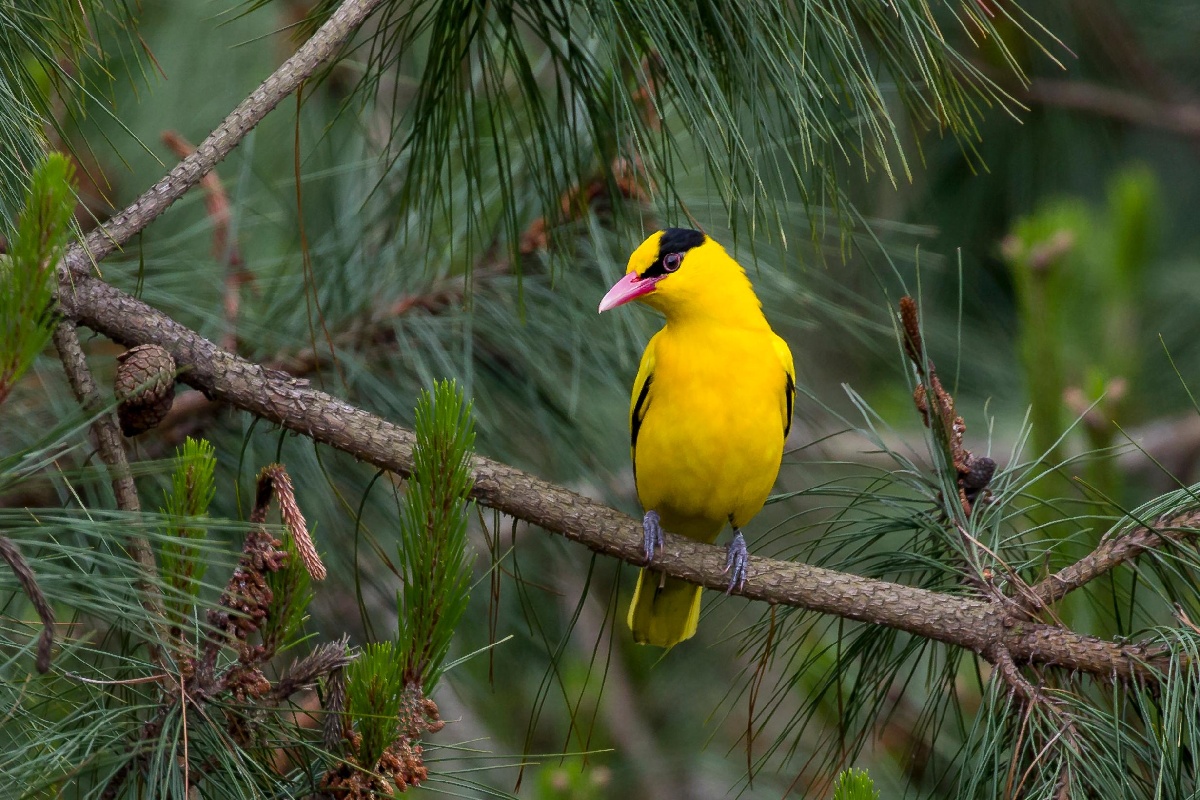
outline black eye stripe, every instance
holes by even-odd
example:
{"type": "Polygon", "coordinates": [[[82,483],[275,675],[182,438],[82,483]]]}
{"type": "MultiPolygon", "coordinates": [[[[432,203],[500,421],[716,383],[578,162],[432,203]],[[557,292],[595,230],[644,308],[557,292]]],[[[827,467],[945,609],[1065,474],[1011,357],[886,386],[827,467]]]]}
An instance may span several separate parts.
{"type": "Polygon", "coordinates": [[[678,269],[686,252],[703,244],[707,238],[702,232],[690,229],[676,228],[669,228],[664,230],[660,240],[658,257],[650,267],[640,274],[642,279],[658,277],[671,273],[678,269]],[[679,262],[669,269],[663,261],[669,256],[679,256],[679,262]]]}

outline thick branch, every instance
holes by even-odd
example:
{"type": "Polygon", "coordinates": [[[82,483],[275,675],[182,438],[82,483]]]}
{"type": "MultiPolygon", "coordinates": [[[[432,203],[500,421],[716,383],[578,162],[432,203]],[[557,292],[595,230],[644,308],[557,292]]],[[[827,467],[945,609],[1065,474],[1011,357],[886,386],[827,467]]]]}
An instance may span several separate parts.
{"type": "Polygon", "coordinates": [[[246,135],[277,105],[320,69],[343,45],[382,0],[345,0],[324,25],[271,75],[230,113],[220,125],[188,156],[124,210],[90,233],[82,243],[73,244],[64,257],[64,263],[71,272],[81,274],[126,243],[197,183],[235,148],[246,135]]]}
{"type": "MultiPolygon", "coordinates": [[[[229,353],[146,304],[93,277],[64,275],[59,297],[62,310],[83,324],[126,345],[156,343],[169,351],[183,370],[181,379],[209,395],[382,468],[407,476],[413,467],[414,434],[279,372],[271,371],[229,353]]],[[[1150,656],[1143,649],[1082,636],[1049,624],[1005,622],[1004,613],[989,603],[789,562],[751,556],[749,578],[740,594],[746,597],[882,625],[987,654],[1001,642],[1017,662],[1037,662],[1105,676],[1132,676],[1150,656]]],[[[484,458],[474,459],[474,497],[486,505],[583,544],[597,552],[639,565],[644,558],[640,524],[626,515],[512,467],[484,458]]],[[[711,588],[725,589],[724,549],[669,535],[666,548],[654,563],[663,573],[711,588]]]]}

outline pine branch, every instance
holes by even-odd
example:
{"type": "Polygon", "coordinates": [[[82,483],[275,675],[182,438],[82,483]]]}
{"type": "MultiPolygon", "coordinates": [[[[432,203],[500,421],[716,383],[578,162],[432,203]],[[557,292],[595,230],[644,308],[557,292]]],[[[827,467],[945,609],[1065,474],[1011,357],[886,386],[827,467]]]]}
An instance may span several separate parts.
{"type": "Polygon", "coordinates": [[[1200,511],[1192,510],[1181,514],[1165,515],[1152,526],[1142,525],[1115,537],[1105,539],[1087,556],[1055,573],[1031,588],[1022,598],[1038,609],[1046,607],[1119,565],[1136,557],[1147,550],[1157,548],[1170,541],[1176,540],[1200,526],[1200,511]]]}
{"type": "MultiPolygon", "coordinates": [[[[1120,644],[1082,635],[1058,626],[1017,620],[998,604],[861,577],[807,565],[751,556],[748,581],[739,593],[745,597],[889,627],[989,655],[1001,646],[1018,663],[1037,663],[1087,672],[1102,677],[1157,679],[1155,669],[1163,667],[1160,654],[1144,646],[1120,644]]],[[[414,433],[278,372],[269,370],[218,348],[215,344],[139,300],[95,278],[67,275],[58,299],[65,314],[126,346],[153,342],[167,349],[182,368],[181,379],[207,395],[406,477],[413,469],[414,433]]],[[[595,551],[639,566],[644,560],[640,523],[617,511],[510,466],[477,456],[473,461],[473,497],[481,503],[582,544],[595,551]]],[[[671,535],[655,566],[668,575],[713,589],[726,589],[725,549],[671,535]]]]}

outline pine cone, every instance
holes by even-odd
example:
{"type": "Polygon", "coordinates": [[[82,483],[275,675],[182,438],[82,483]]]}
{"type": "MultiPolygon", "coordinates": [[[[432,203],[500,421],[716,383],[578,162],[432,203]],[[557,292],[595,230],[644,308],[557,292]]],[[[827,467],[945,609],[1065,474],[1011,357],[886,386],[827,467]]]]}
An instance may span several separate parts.
{"type": "Polygon", "coordinates": [[[174,397],[174,385],[176,366],[172,356],[164,349],[156,345],[147,344],[132,348],[117,357],[118,363],[115,379],[115,393],[118,400],[118,416],[123,434],[129,437],[135,436],[157,425],[169,413],[174,397]]]}

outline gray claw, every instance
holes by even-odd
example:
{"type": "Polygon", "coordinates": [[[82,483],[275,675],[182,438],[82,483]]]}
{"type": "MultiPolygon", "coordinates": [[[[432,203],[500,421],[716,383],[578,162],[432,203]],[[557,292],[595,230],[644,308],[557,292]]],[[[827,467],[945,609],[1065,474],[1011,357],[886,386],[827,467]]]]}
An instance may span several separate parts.
{"type": "Polygon", "coordinates": [[[665,547],[664,531],[657,511],[650,510],[644,514],[643,523],[643,545],[646,564],[651,563],[656,550],[661,550],[665,547]]]}
{"type": "Polygon", "coordinates": [[[727,573],[732,572],[730,582],[725,594],[729,594],[736,588],[740,591],[746,583],[749,552],[744,537],[741,532],[735,529],[736,535],[727,548],[726,566],[722,572],[727,573]]]}

